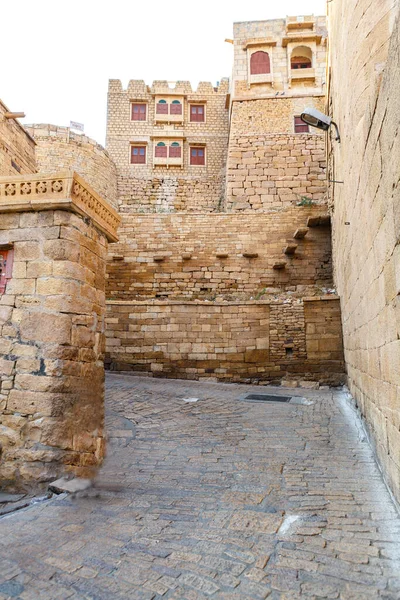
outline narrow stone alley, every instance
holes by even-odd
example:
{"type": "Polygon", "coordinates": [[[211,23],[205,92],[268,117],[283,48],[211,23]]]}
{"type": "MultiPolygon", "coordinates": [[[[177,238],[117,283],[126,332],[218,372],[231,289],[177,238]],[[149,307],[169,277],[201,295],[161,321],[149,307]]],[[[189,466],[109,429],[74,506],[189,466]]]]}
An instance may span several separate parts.
{"type": "Polygon", "coordinates": [[[306,390],[194,382],[111,375],[107,377],[109,452],[96,487],[75,497],[61,495],[6,516],[0,520],[0,599],[40,600],[71,599],[168,599],[239,598],[257,599],[338,598],[345,600],[382,598],[394,600],[400,598],[400,518],[386,488],[358,416],[344,392],[333,390],[306,390]],[[243,398],[247,393],[299,396],[290,402],[252,402],[243,398]]]}

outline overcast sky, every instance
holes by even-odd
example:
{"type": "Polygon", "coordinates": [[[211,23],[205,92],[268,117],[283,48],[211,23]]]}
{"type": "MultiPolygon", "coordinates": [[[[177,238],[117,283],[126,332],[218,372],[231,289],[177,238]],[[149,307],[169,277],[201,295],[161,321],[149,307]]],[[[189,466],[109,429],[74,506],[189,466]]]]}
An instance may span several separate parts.
{"type": "Polygon", "coordinates": [[[148,85],[155,79],[190,80],[195,87],[199,81],[215,82],[231,74],[233,47],[223,40],[232,37],[232,23],[236,21],[265,20],[300,14],[326,14],[326,0],[194,0],[55,0],[20,0],[16,3],[8,2],[1,2],[0,65],[0,97],[10,110],[26,112],[25,123],[49,123],[68,126],[71,119],[85,124],[85,133],[104,145],[105,139],[107,88],[109,78],[121,79],[125,88],[130,79],[144,79],[148,85]]]}

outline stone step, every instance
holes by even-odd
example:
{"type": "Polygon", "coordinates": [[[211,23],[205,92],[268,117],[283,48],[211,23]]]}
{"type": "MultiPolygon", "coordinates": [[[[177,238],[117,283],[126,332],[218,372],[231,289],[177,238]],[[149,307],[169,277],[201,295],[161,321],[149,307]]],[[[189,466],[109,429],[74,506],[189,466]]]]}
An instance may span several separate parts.
{"type": "Polygon", "coordinates": [[[293,236],[294,239],[304,239],[308,232],[309,232],[309,228],[308,227],[304,227],[302,228],[298,228],[295,232],[293,236]]]}
{"type": "Polygon", "coordinates": [[[326,226],[330,225],[331,219],[330,220],[330,215],[321,215],[319,216],[309,217],[307,221],[307,227],[311,228],[312,227],[322,226],[326,226]]]}
{"type": "Polygon", "coordinates": [[[286,268],[286,262],[282,261],[281,262],[277,262],[273,265],[273,269],[276,270],[282,270],[286,268]]]}
{"type": "Polygon", "coordinates": [[[287,244],[287,245],[284,249],[284,253],[287,255],[294,255],[297,249],[298,245],[296,244],[287,244]]]}

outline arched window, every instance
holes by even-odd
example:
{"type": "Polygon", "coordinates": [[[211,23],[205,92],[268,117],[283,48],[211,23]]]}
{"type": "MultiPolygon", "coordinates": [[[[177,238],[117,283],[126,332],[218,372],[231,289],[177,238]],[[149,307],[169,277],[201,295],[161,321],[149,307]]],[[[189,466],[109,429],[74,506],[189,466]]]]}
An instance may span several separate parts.
{"type": "Polygon", "coordinates": [[[291,69],[301,69],[312,68],[312,52],[310,48],[305,46],[299,46],[292,51],[291,58],[291,69]]]}
{"type": "Polygon", "coordinates": [[[250,72],[252,75],[259,74],[268,74],[271,72],[270,67],[270,58],[268,52],[258,51],[251,55],[250,62],[250,72]]]}
{"type": "Polygon", "coordinates": [[[183,114],[182,113],[182,105],[180,101],[178,100],[173,100],[170,107],[170,114],[179,115],[183,114]]]}
{"type": "Polygon", "coordinates": [[[158,101],[156,109],[156,113],[159,114],[168,114],[168,105],[166,101],[167,100],[162,99],[158,101]]]}
{"type": "Polygon", "coordinates": [[[162,158],[167,157],[167,148],[164,142],[159,142],[155,148],[155,157],[160,158],[162,158]]]}
{"type": "Polygon", "coordinates": [[[181,158],[181,147],[179,143],[177,142],[173,142],[170,147],[169,150],[169,157],[172,158],[181,158]]]}

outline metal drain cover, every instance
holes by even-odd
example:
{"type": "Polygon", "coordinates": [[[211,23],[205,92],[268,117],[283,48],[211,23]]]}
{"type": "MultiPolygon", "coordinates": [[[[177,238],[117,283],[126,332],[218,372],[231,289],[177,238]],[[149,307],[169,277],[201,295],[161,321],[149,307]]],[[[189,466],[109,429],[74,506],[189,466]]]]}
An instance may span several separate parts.
{"type": "Polygon", "coordinates": [[[249,394],[243,397],[243,399],[247,401],[270,402],[288,402],[293,398],[290,396],[277,395],[259,394],[249,394]]]}

